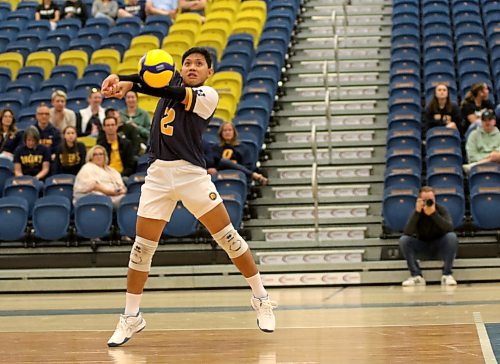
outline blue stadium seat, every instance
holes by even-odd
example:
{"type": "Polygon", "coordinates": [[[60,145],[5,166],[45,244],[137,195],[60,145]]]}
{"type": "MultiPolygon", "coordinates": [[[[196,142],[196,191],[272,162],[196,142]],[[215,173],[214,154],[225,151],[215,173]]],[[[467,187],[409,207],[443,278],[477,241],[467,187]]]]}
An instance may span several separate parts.
{"type": "Polygon", "coordinates": [[[402,189],[406,188],[419,189],[421,185],[421,170],[417,168],[403,168],[393,167],[385,169],[384,178],[384,188],[397,188],[402,189]]]}
{"type": "Polygon", "coordinates": [[[179,201],[176,206],[174,210],[170,220],[166,225],[163,231],[163,236],[178,237],[184,237],[191,236],[196,234],[198,222],[196,218],[183,206],[182,202],[179,201]]]}
{"type": "Polygon", "coordinates": [[[148,154],[144,154],[138,158],[136,169],[136,173],[142,172],[146,172],[147,171],[148,165],[149,156],[148,154]]]}
{"type": "Polygon", "coordinates": [[[418,193],[418,189],[406,188],[402,189],[398,188],[388,188],[384,190],[383,203],[383,212],[384,226],[394,232],[402,232],[407,222],[410,215],[414,210],[418,193]]]}
{"type": "Polygon", "coordinates": [[[33,224],[35,237],[46,240],[58,240],[63,238],[67,235],[70,219],[71,204],[69,200],[62,196],[47,196],[39,199],[35,202],[33,213],[33,224]]]}
{"type": "Polygon", "coordinates": [[[167,34],[169,29],[163,26],[155,25],[144,25],[141,29],[139,35],[143,35],[150,34],[156,36],[159,40],[159,44],[162,44],[163,39],[167,34]]]}
{"type": "Polygon", "coordinates": [[[4,197],[0,199],[0,241],[12,241],[21,240],[25,237],[25,232],[28,220],[28,212],[29,210],[28,203],[25,199],[18,197],[4,197]]]}
{"type": "Polygon", "coordinates": [[[110,66],[109,65],[101,64],[90,64],[85,68],[84,72],[83,77],[91,76],[100,77],[103,79],[107,77],[111,72],[110,66]]]}
{"type": "Polygon", "coordinates": [[[491,187],[500,186],[500,166],[496,163],[488,163],[486,164],[480,164],[475,166],[470,170],[469,175],[469,181],[470,189],[472,190],[479,187],[491,187]]]}
{"type": "Polygon", "coordinates": [[[4,197],[11,196],[19,197],[25,199],[28,203],[29,209],[28,209],[30,216],[33,209],[35,202],[38,198],[40,191],[44,184],[32,176],[21,176],[19,177],[12,177],[6,180],[4,187],[3,195],[4,197]]]}
{"type": "Polygon", "coordinates": [[[72,40],[69,44],[68,49],[71,50],[81,50],[87,53],[89,59],[90,59],[93,52],[98,49],[100,45],[100,40],[90,39],[77,38],[72,40]]]}
{"type": "Polygon", "coordinates": [[[455,129],[443,127],[435,127],[428,130],[426,136],[426,145],[427,149],[440,148],[461,148],[461,137],[459,132],[455,129]]]}
{"type": "Polygon", "coordinates": [[[434,187],[434,191],[437,203],[446,207],[453,221],[453,225],[455,229],[459,227],[463,224],[465,212],[465,199],[463,189],[461,186],[449,186],[445,187],[434,187]]]}
{"type": "Polygon", "coordinates": [[[20,96],[16,93],[2,93],[4,94],[0,94],[0,109],[7,108],[11,108],[14,113],[14,115],[20,114],[19,113],[25,104],[25,100],[24,99],[19,97],[20,96]]]}
{"type": "Polygon", "coordinates": [[[44,196],[61,196],[66,198],[71,204],[73,197],[73,189],[75,178],[75,176],[70,174],[57,174],[50,176],[46,179],[44,187],[44,196]]]}
{"type": "Polygon", "coordinates": [[[265,126],[255,119],[253,120],[246,120],[238,116],[233,122],[240,138],[246,140],[255,140],[258,146],[261,148],[264,142],[265,132],[265,126]],[[236,119],[239,122],[236,125],[236,119]]]}
{"type": "Polygon", "coordinates": [[[112,200],[107,196],[91,194],[82,197],[75,203],[75,223],[78,236],[89,239],[103,238],[109,234],[112,222],[113,210],[112,200]]]}
{"type": "Polygon", "coordinates": [[[30,43],[22,41],[14,41],[9,43],[5,49],[5,52],[15,52],[21,54],[23,57],[23,59],[27,59],[28,55],[33,52],[37,49],[37,45],[30,43]]]}
{"type": "Polygon", "coordinates": [[[11,72],[10,68],[4,67],[0,67],[0,92],[4,92],[6,86],[8,82],[10,82],[12,78],[12,70],[11,72]]]}
{"type": "Polygon", "coordinates": [[[496,229],[500,228],[500,219],[498,218],[500,215],[500,186],[490,187],[482,187],[478,186],[471,190],[471,197],[470,201],[471,205],[471,211],[474,225],[482,229],[496,229]]]}
{"type": "Polygon", "coordinates": [[[24,107],[18,115],[17,117],[17,121],[16,125],[18,129],[23,130],[25,130],[28,126],[35,125],[36,123],[36,110],[37,106],[27,106],[29,107],[24,107]]]}
{"type": "Polygon", "coordinates": [[[29,21],[26,25],[26,30],[35,30],[35,31],[43,33],[45,35],[41,38],[45,38],[45,37],[50,30],[51,30],[50,21],[46,19],[43,19],[39,20],[33,20],[29,21]]]}
{"type": "Polygon", "coordinates": [[[108,35],[109,29],[104,27],[97,28],[95,27],[83,27],[85,28],[81,28],[78,32],[78,39],[91,39],[100,43],[100,41],[108,35]]]}
{"type": "Polygon", "coordinates": [[[232,224],[236,230],[240,229],[243,216],[243,211],[244,203],[237,194],[226,194],[221,195],[222,200],[223,198],[224,205],[229,215],[232,224]]]}
{"type": "Polygon", "coordinates": [[[115,49],[119,51],[121,57],[123,55],[125,51],[125,50],[129,49],[130,44],[130,40],[128,40],[125,38],[120,38],[116,37],[110,38],[109,37],[103,39],[100,44],[99,49],[115,49]]]}
{"type": "Polygon", "coordinates": [[[73,91],[84,90],[89,94],[92,88],[96,88],[100,89],[103,79],[104,78],[93,76],[86,76],[77,80],[75,83],[73,87],[73,91]]]}
{"type": "Polygon", "coordinates": [[[140,172],[138,173],[133,174],[128,178],[127,183],[127,194],[141,193],[141,188],[145,181],[146,173],[144,172],[140,172]]]}
{"type": "Polygon", "coordinates": [[[31,95],[31,93],[37,91],[38,87],[38,84],[26,79],[15,79],[17,80],[10,81],[7,85],[5,89],[5,92],[10,93],[21,95],[21,98],[27,98],[25,97],[31,95]]]}
{"type": "Polygon", "coordinates": [[[131,238],[135,238],[136,232],[136,227],[138,204],[139,206],[140,193],[129,193],[123,197],[121,201],[117,210],[117,222],[121,235],[127,236],[131,238]]]}
{"type": "Polygon", "coordinates": [[[165,28],[165,29],[169,29],[172,24],[172,20],[168,16],[156,15],[150,15],[146,17],[145,26],[152,25],[161,26],[165,28]]]}
{"type": "Polygon", "coordinates": [[[77,32],[76,30],[66,29],[55,29],[47,34],[47,37],[45,41],[54,41],[60,43],[60,48],[63,49],[67,49],[69,43],[72,39],[76,38],[77,32]]]}
{"type": "Polygon", "coordinates": [[[407,128],[403,129],[397,128],[399,129],[392,129],[388,131],[387,140],[387,148],[409,148],[420,149],[421,145],[420,133],[416,131],[412,128],[407,128]]]}
{"type": "Polygon", "coordinates": [[[245,146],[246,147],[248,151],[243,155],[244,160],[244,164],[250,165],[253,167],[250,169],[254,169],[259,159],[260,151],[261,149],[256,140],[252,139],[246,139],[240,138],[241,145],[245,146]]]}
{"type": "Polygon", "coordinates": [[[35,66],[28,66],[20,69],[17,75],[16,81],[17,80],[28,80],[38,85],[39,84],[44,80],[44,72],[43,68],[35,66]]]}
{"type": "Polygon", "coordinates": [[[238,170],[219,170],[216,175],[212,176],[212,179],[220,195],[230,194],[234,194],[238,195],[241,201],[246,201],[246,197],[248,192],[246,175],[242,172],[238,170]]]}
{"type": "Polygon", "coordinates": [[[31,94],[28,103],[29,107],[35,107],[42,103],[49,104],[50,104],[51,100],[51,93],[50,89],[45,91],[41,91],[37,92],[31,94]]]}
{"type": "Polygon", "coordinates": [[[432,187],[440,187],[459,186],[463,186],[463,175],[461,166],[451,166],[447,167],[433,167],[427,168],[427,184],[432,187]]]}
{"type": "Polygon", "coordinates": [[[109,98],[105,98],[102,104],[102,107],[106,108],[110,108],[110,107],[118,110],[123,109],[126,107],[125,99],[109,98]]]}
{"type": "Polygon", "coordinates": [[[61,39],[59,40],[55,39],[52,39],[48,40],[43,40],[38,44],[37,51],[46,51],[50,52],[54,54],[57,60],[62,52],[67,50],[68,49],[69,41],[68,39],[61,39]]]}
{"type": "Polygon", "coordinates": [[[59,65],[54,67],[51,71],[50,79],[54,79],[59,78],[68,79],[71,84],[74,84],[78,77],[78,71],[76,67],[77,66],[69,65],[59,65]]]}
{"type": "Polygon", "coordinates": [[[395,167],[400,168],[406,168],[421,169],[421,154],[420,149],[410,148],[393,148],[387,150],[386,167],[389,168],[395,167]]]}
{"type": "Polygon", "coordinates": [[[4,158],[0,158],[0,198],[3,194],[3,191],[5,184],[6,181],[13,176],[13,162],[9,160],[4,158]]]}
{"type": "Polygon", "coordinates": [[[132,31],[134,35],[138,34],[141,28],[142,24],[141,20],[137,17],[124,17],[122,18],[118,18],[115,24],[116,29],[117,28],[128,28],[132,31]]]}
{"type": "Polygon", "coordinates": [[[62,90],[67,93],[71,90],[73,89],[73,84],[71,80],[72,79],[59,77],[57,78],[50,78],[42,82],[40,89],[41,92],[49,92],[51,93],[57,90],[62,90]]]}
{"type": "Polygon", "coordinates": [[[106,18],[92,18],[88,19],[85,25],[85,27],[90,29],[91,28],[95,29],[104,28],[108,30],[109,32],[109,30],[113,25],[112,21],[106,18]]]}
{"type": "Polygon", "coordinates": [[[456,147],[452,147],[444,148],[436,147],[427,149],[427,154],[426,159],[428,168],[439,167],[460,166],[463,164],[462,161],[461,149],[456,147]]]}

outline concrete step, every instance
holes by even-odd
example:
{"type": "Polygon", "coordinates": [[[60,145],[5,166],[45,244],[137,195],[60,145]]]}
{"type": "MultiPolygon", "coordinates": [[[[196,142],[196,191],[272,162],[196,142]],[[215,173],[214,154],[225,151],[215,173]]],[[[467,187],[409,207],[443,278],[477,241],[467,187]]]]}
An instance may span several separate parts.
{"type": "MultiPolygon", "coordinates": [[[[377,16],[388,15],[392,15],[392,7],[388,4],[362,4],[358,5],[347,5],[345,8],[349,24],[359,24],[352,22],[352,19],[364,16],[368,19],[377,16]]],[[[316,17],[324,17],[327,13],[330,17],[333,10],[339,14],[343,14],[344,9],[342,5],[319,5],[312,7],[306,3],[307,6],[306,11],[300,15],[304,19],[312,19],[316,17]]],[[[374,23],[368,22],[366,24],[372,24],[374,23]]]]}
{"type": "MultiPolygon", "coordinates": [[[[337,80],[337,73],[332,73],[328,75],[328,86],[333,87],[339,83],[339,85],[344,87],[351,86],[387,86],[389,81],[389,72],[364,72],[359,72],[340,73],[338,83],[337,80]]],[[[289,75],[285,85],[286,89],[291,89],[305,87],[316,87],[324,85],[324,76],[321,72],[316,74],[299,74],[295,75],[293,74],[289,75]]],[[[314,60],[315,57],[307,56],[302,58],[305,60],[314,60]]],[[[294,57],[295,60],[301,60],[300,57],[294,57]]],[[[320,60],[325,58],[319,57],[320,60]]]]}
{"type": "MultiPolygon", "coordinates": [[[[355,184],[353,185],[336,185],[332,186],[324,185],[318,187],[318,194],[319,198],[334,197],[350,197],[369,196],[370,186],[369,184],[355,184]]],[[[284,187],[271,187],[275,199],[285,199],[308,198],[312,198],[312,187],[308,186],[288,186],[284,187]]]]}
{"type": "MultiPolygon", "coordinates": [[[[390,64],[388,60],[369,59],[363,60],[339,60],[339,72],[389,72],[390,64]]],[[[319,73],[323,74],[324,70],[325,60],[295,61],[295,57],[288,60],[292,67],[286,70],[286,75],[307,74],[315,74],[319,73]]],[[[336,76],[336,63],[334,59],[327,59],[328,71],[332,76],[336,76]]]]}
{"type": "MultiPolygon", "coordinates": [[[[369,43],[369,39],[365,42],[361,42],[356,48],[340,48],[338,52],[338,57],[339,61],[346,60],[374,60],[378,59],[385,60],[390,60],[390,52],[388,48],[382,48],[378,46],[374,48],[369,48],[365,45],[369,43]]],[[[289,61],[322,60],[335,60],[335,51],[333,47],[321,47],[321,43],[318,41],[318,46],[312,46],[303,47],[295,46],[292,51],[292,57],[289,61]]]]}
{"type": "MultiPolygon", "coordinates": [[[[387,113],[387,100],[360,100],[352,101],[330,101],[330,111],[332,115],[361,115],[369,113],[387,113]]],[[[304,114],[309,115],[325,114],[327,104],[323,101],[305,102],[298,102],[283,103],[283,109],[276,112],[276,115],[281,116],[287,115],[288,116],[295,116],[304,114]]]]}
{"type": "MultiPolygon", "coordinates": [[[[330,100],[334,101],[339,99],[344,100],[372,100],[377,99],[384,100],[388,100],[388,87],[382,86],[367,86],[363,87],[355,86],[354,87],[344,88],[329,87],[330,96],[330,100]]],[[[285,89],[286,95],[279,97],[278,102],[280,104],[286,102],[296,102],[303,101],[314,102],[325,101],[325,87],[305,87],[303,88],[285,89]]]]}
{"type": "Polygon", "coordinates": [[[362,240],[366,237],[365,234],[368,228],[361,226],[345,226],[341,227],[334,227],[320,228],[318,236],[317,237],[314,228],[286,228],[264,229],[263,231],[266,242],[274,243],[281,242],[287,242],[291,244],[294,242],[335,241],[358,240],[362,240]]]}
{"type": "Polygon", "coordinates": [[[335,33],[334,32],[333,22],[330,21],[327,25],[321,25],[304,27],[300,23],[294,38],[299,42],[306,38],[316,37],[332,38],[336,34],[341,37],[346,37],[369,36],[375,34],[379,36],[387,37],[391,36],[392,31],[390,26],[373,25],[367,26],[357,25],[359,26],[354,25],[346,27],[338,20],[335,23],[335,33]]]}
{"type": "MultiPolygon", "coordinates": [[[[359,59],[364,56],[368,58],[379,55],[383,56],[388,54],[390,59],[389,49],[391,46],[390,37],[379,35],[349,36],[337,36],[337,46],[339,49],[339,59],[359,59]]],[[[294,45],[293,51],[319,49],[335,49],[335,42],[334,38],[316,37],[312,36],[294,45]]]]}
{"type": "MultiPolygon", "coordinates": [[[[318,207],[318,214],[319,218],[356,218],[368,216],[368,210],[371,206],[367,204],[359,204],[355,205],[332,205],[324,206],[322,205],[318,207]]],[[[267,209],[269,216],[272,220],[288,220],[299,219],[301,220],[314,219],[314,206],[281,206],[277,207],[268,207],[267,209]]]]}
{"type": "MultiPolygon", "coordinates": [[[[331,130],[335,131],[352,130],[372,130],[387,129],[387,115],[374,115],[366,114],[364,115],[335,115],[331,117],[331,130]]],[[[318,132],[327,130],[327,121],[325,116],[313,116],[281,117],[277,116],[273,118],[278,125],[272,127],[272,130],[275,134],[287,132],[297,132],[301,131],[310,132],[312,125],[315,125],[318,132]]]]}
{"type": "Polygon", "coordinates": [[[306,265],[311,264],[321,264],[325,263],[336,264],[362,262],[364,250],[360,249],[353,249],[351,250],[320,250],[298,251],[263,252],[260,252],[256,254],[259,264],[264,265],[268,264],[275,265],[304,264],[306,265]]]}
{"type": "MultiPolygon", "coordinates": [[[[348,13],[347,17],[342,16],[342,11],[336,11],[336,18],[337,24],[342,24],[346,21],[348,25],[347,26],[391,26],[392,22],[392,16],[391,18],[392,8],[389,14],[367,14],[363,15],[348,13]]],[[[300,24],[301,28],[307,28],[311,26],[331,26],[332,11],[327,10],[322,13],[314,12],[307,12],[302,14],[301,17],[303,20],[300,24]]]]}

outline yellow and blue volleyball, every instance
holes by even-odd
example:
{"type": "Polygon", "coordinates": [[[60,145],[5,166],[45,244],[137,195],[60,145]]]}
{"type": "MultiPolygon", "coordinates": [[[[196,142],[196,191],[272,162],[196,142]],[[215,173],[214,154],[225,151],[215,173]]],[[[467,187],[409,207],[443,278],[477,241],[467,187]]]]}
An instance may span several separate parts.
{"type": "Polygon", "coordinates": [[[163,88],[169,84],[175,72],[175,67],[173,57],[166,51],[159,49],[149,50],[139,61],[138,66],[138,72],[140,77],[144,82],[144,83],[153,88],[163,88]]]}

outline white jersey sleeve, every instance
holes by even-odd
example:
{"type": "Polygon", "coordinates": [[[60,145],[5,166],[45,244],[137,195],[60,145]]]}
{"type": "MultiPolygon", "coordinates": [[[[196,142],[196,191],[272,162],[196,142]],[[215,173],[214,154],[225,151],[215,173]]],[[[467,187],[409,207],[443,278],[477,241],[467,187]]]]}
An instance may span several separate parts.
{"type": "Polygon", "coordinates": [[[202,86],[200,87],[190,88],[186,88],[186,98],[184,102],[186,110],[192,111],[204,119],[207,119],[214,113],[218,103],[219,98],[218,94],[215,89],[209,86],[202,86]]]}

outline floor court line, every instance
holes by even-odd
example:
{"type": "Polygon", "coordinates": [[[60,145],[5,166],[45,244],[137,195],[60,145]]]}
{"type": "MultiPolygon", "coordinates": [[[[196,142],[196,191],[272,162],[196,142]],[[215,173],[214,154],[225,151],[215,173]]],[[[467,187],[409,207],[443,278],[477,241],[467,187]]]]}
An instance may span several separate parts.
{"type": "Polygon", "coordinates": [[[476,328],[479,338],[481,348],[485,362],[485,364],[498,364],[493,351],[490,340],[483,321],[480,312],[473,312],[473,317],[476,328]]]}

